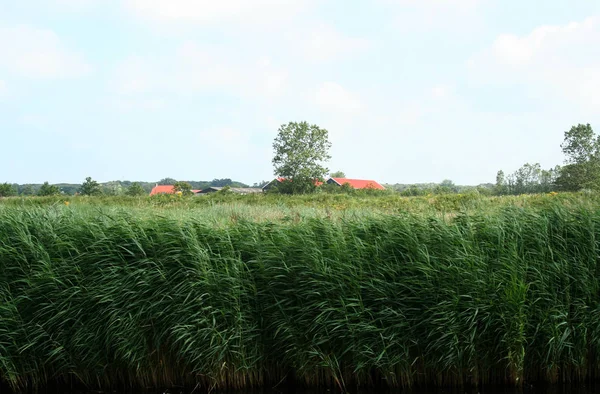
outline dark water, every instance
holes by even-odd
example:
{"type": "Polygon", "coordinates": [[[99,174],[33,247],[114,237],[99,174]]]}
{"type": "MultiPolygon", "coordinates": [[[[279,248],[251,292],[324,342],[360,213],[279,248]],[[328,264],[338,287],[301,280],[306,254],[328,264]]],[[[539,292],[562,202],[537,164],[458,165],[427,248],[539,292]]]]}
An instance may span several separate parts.
{"type": "MultiPolygon", "coordinates": [[[[593,394],[600,393],[600,385],[556,385],[552,386],[530,386],[523,388],[497,387],[492,386],[466,389],[457,389],[443,388],[435,389],[403,390],[397,389],[393,390],[385,389],[380,389],[358,390],[348,389],[345,393],[352,394],[572,394],[593,394]]],[[[167,394],[206,394],[207,390],[191,389],[172,389],[145,391],[74,391],[55,389],[41,390],[37,393],[52,394],[167,394]]],[[[317,390],[293,389],[287,388],[285,389],[277,389],[234,391],[222,392],[224,391],[212,391],[211,394],[341,394],[340,390],[317,390]]],[[[4,391],[0,390],[0,393],[4,394],[4,391]]]]}

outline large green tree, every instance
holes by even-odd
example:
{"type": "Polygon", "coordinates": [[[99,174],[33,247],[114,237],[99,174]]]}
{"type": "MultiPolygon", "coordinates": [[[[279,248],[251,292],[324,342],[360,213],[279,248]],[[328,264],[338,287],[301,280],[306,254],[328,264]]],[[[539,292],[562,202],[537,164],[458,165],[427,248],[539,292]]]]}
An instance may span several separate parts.
{"type": "Polygon", "coordinates": [[[6,183],[2,183],[4,184],[0,184],[0,197],[6,197],[13,196],[17,195],[17,190],[12,184],[6,183]]]}
{"type": "Polygon", "coordinates": [[[38,196],[46,196],[59,195],[61,192],[59,187],[55,185],[51,185],[47,182],[44,182],[44,183],[40,188],[38,192],[38,196]]]}
{"type": "Polygon", "coordinates": [[[275,175],[287,179],[279,186],[282,192],[296,194],[314,191],[316,180],[322,180],[329,171],[324,165],[331,157],[328,152],[331,146],[328,137],[328,131],[317,126],[304,122],[290,122],[281,126],[273,143],[274,155],[272,160],[275,175]]]}
{"type": "Polygon", "coordinates": [[[94,180],[90,177],[87,177],[85,181],[81,186],[79,190],[80,194],[90,196],[101,195],[102,191],[100,186],[98,182],[94,180]]]}
{"type": "Polygon", "coordinates": [[[557,185],[563,190],[570,191],[575,191],[583,189],[589,189],[596,190],[600,189],[600,137],[595,134],[590,124],[579,124],[564,133],[564,141],[561,145],[562,150],[566,157],[565,161],[566,163],[556,181],[557,185]]]}

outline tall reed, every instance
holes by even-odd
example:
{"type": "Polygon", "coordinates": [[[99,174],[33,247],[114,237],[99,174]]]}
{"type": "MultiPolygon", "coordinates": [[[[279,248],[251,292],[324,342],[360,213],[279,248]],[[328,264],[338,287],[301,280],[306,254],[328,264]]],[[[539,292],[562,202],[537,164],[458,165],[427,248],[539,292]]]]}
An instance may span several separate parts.
{"type": "Polygon", "coordinates": [[[276,384],[288,380],[312,386],[370,386],[455,385],[497,383],[520,385],[523,381],[574,382],[597,378],[600,341],[599,265],[600,209],[596,204],[558,201],[520,207],[515,204],[447,216],[411,213],[332,218],[321,215],[306,215],[297,220],[254,221],[244,217],[217,223],[210,217],[179,212],[63,206],[31,207],[4,207],[0,209],[0,378],[17,390],[41,385],[53,380],[78,381],[92,387],[198,385],[207,387],[238,388],[276,384]]]}

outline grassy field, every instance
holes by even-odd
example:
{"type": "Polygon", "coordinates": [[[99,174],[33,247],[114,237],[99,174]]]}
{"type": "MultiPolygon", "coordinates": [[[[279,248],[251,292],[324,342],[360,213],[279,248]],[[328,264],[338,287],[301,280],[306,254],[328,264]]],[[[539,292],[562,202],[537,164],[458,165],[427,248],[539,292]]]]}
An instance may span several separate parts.
{"type": "Polygon", "coordinates": [[[281,196],[228,196],[137,198],[10,198],[0,200],[0,379],[17,389],[43,385],[52,380],[79,381],[92,387],[181,385],[228,388],[270,385],[289,379],[312,386],[351,387],[357,385],[409,386],[418,384],[449,385],[500,383],[519,385],[526,381],[582,381],[598,377],[600,342],[599,252],[600,228],[600,199],[590,193],[487,198],[472,194],[405,198],[390,194],[281,196]]]}

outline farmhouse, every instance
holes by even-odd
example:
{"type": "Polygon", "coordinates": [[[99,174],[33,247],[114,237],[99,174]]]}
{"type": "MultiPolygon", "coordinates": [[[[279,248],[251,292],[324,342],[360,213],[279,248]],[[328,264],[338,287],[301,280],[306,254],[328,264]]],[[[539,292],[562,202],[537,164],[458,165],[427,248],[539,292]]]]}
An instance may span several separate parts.
{"type": "MultiPolygon", "coordinates": [[[[264,186],[262,188],[263,191],[267,191],[278,185],[286,180],[286,178],[282,177],[278,177],[270,182],[264,186]]],[[[324,183],[318,180],[315,180],[314,184],[316,185],[314,186],[319,186],[323,184],[324,183]]]]}
{"type": "MultiPolygon", "coordinates": [[[[175,194],[174,185],[157,185],[151,190],[150,195],[151,196],[159,194],[175,194]]],[[[194,194],[198,194],[201,190],[191,190],[194,194]]]]}
{"type": "Polygon", "coordinates": [[[383,186],[377,182],[373,180],[352,179],[346,178],[329,178],[326,182],[329,184],[335,184],[341,186],[347,183],[351,187],[355,189],[365,189],[386,190],[383,186]]]}
{"type": "MultiPolygon", "coordinates": [[[[328,178],[325,183],[341,186],[345,184],[349,184],[349,186],[355,189],[363,189],[386,190],[383,186],[377,182],[373,180],[354,179],[346,178],[328,178]]],[[[262,190],[265,191],[269,190],[274,187],[286,180],[286,178],[279,177],[273,180],[264,186],[263,186],[262,190]]],[[[323,183],[317,180],[315,182],[315,186],[319,186],[323,184],[323,183]]]]}
{"type": "MultiPolygon", "coordinates": [[[[227,189],[232,193],[244,195],[249,194],[260,193],[264,190],[260,188],[247,188],[231,187],[227,189]]],[[[204,189],[195,194],[200,195],[207,194],[216,192],[220,191],[224,189],[224,187],[216,187],[212,186],[204,189]]]]}
{"type": "Polygon", "coordinates": [[[157,185],[151,190],[150,195],[151,196],[159,194],[173,194],[175,193],[173,185],[157,185]]]}

